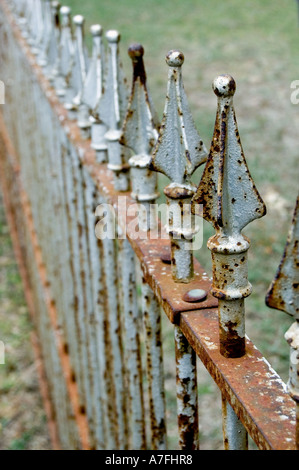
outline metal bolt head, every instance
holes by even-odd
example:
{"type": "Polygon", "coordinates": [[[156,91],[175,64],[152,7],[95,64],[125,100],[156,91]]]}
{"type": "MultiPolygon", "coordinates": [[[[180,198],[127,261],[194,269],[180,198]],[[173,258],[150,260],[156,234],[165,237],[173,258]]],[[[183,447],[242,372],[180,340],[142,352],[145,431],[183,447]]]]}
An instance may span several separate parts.
{"type": "Polygon", "coordinates": [[[170,247],[166,247],[168,248],[164,249],[160,255],[160,259],[163,263],[167,264],[171,264],[171,252],[170,247]]]}
{"type": "Polygon", "coordinates": [[[195,302],[199,302],[204,301],[207,297],[207,293],[205,290],[201,289],[193,289],[189,291],[188,291],[184,294],[183,299],[186,302],[192,303],[195,302]]]}

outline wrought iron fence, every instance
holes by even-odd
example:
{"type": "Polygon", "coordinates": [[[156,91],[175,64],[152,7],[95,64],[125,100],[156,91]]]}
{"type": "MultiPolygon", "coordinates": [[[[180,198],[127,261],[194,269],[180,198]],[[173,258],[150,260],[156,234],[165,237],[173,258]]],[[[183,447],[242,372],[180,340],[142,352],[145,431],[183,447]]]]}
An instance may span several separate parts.
{"type": "Polygon", "coordinates": [[[248,170],[239,135],[233,102],[236,85],[232,76],[218,76],[212,84],[218,100],[214,133],[210,153],[206,148],[193,122],[182,81],[183,53],[171,50],[166,58],[169,69],[167,93],[162,123],[158,122],[148,90],[141,44],[132,44],[128,51],[133,67],[133,79],[130,93],[123,75],[118,48],[120,34],[114,30],[106,31],[104,44],[101,25],[91,27],[93,46],[90,58],[84,40],[84,18],[79,15],[72,18],[70,9],[53,0],[9,1],[1,0],[0,36],[1,77],[5,86],[5,104],[1,117],[1,181],[8,220],[29,306],[37,332],[47,388],[44,394],[55,449],[167,449],[167,434],[161,329],[161,311],[173,325],[175,342],[177,410],[179,449],[199,450],[197,373],[196,358],[201,360],[221,391],[224,449],[248,449],[248,433],[260,449],[298,449],[298,405],[299,401],[298,362],[299,339],[298,326],[298,203],[282,262],[267,295],[267,304],[295,317],[295,322],[285,336],[291,347],[289,383],[287,387],[245,334],[245,299],[251,292],[247,271],[247,253],[251,243],[242,233],[243,228],[252,221],[265,215],[266,209],[248,170]],[[207,244],[212,256],[213,278],[209,278],[194,255],[202,217],[210,222],[216,231],[207,244]],[[159,220],[157,171],[167,176],[171,182],[163,189],[167,202],[167,224],[159,220]],[[192,181],[193,172],[204,163],[204,172],[197,188],[192,181]]]}

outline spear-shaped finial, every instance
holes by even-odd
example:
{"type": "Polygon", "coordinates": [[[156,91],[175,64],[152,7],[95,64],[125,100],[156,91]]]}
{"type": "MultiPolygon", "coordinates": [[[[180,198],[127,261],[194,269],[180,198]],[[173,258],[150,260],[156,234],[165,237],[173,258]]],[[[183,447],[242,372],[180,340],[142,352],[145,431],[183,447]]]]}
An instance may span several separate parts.
{"type": "MultiPolygon", "coordinates": [[[[193,237],[197,230],[194,223],[194,217],[191,213],[191,199],[195,192],[196,188],[191,181],[191,177],[196,168],[206,160],[207,154],[205,147],[195,127],[188,105],[182,82],[181,67],[184,61],[184,56],[181,51],[173,50],[166,55],[166,61],[169,67],[167,94],[159,138],[152,156],[151,168],[166,175],[172,182],[163,190],[167,197],[168,211],[168,230],[171,242],[171,258],[172,276],[174,281],[188,283],[194,276],[193,260],[193,237]]],[[[196,380],[196,357],[194,352],[184,336],[179,326],[175,324],[175,339],[177,387],[177,406],[179,433],[179,443],[182,450],[198,449],[198,412],[196,380]],[[187,394],[189,398],[188,405],[184,399],[187,394]]]]}
{"type": "Polygon", "coordinates": [[[44,23],[43,18],[42,5],[41,0],[34,0],[33,5],[30,29],[31,34],[30,43],[32,47],[31,49],[33,54],[38,55],[42,41],[44,30],[44,23]]]}
{"type": "Polygon", "coordinates": [[[125,78],[123,73],[122,66],[119,55],[119,49],[120,35],[118,31],[114,30],[109,30],[106,34],[108,45],[108,67],[103,94],[94,111],[93,116],[97,116],[97,120],[105,124],[108,130],[105,135],[105,139],[107,144],[108,158],[108,168],[114,172],[114,185],[116,190],[121,191],[127,191],[129,187],[129,180],[128,176],[129,164],[128,166],[129,153],[126,148],[120,145],[119,141],[121,134],[121,129],[126,112],[128,101],[128,92],[125,78]]]}
{"type": "Polygon", "coordinates": [[[67,6],[61,6],[60,10],[61,20],[61,31],[58,52],[57,69],[54,75],[54,85],[57,95],[66,102],[69,101],[69,96],[74,94],[74,92],[70,93],[71,89],[70,84],[71,69],[73,64],[74,50],[73,35],[71,21],[71,9],[67,6]]]}
{"type": "Polygon", "coordinates": [[[152,172],[148,169],[151,158],[151,153],[158,137],[158,131],[159,125],[147,87],[146,75],[143,60],[144,50],[141,44],[132,44],[127,51],[132,60],[133,70],[133,76],[131,93],[126,116],[124,121],[120,143],[132,149],[134,154],[130,159],[132,192],[131,197],[142,204],[142,209],[139,213],[139,229],[146,231],[154,228],[157,218],[152,204],[158,196],[157,187],[157,176],[156,172],[152,172]]]}
{"type": "Polygon", "coordinates": [[[167,54],[166,59],[169,69],[167,93],[160,133],[151,161],[151,168],[166,175],[172,182],[164,189],[169,207],[169,225],[168,229],[171,236],[172,264],[173,278],[179,282],[189,282],[193,275],[192,237],[195,233],[193,221],[190,211],[190,201],[195,192],[196,188],[191,181],[191,176],[198,166],[205,162],[207,157],[207,151],[195,127],[188,105],[182,81],[181,70],[184,60],[184,56],[181,51],[173,50],[167,54]]]}
{"type": "Polygon", "coordinates": [[[266,298],[266,303],[269,307],[281,310],[295,318],[295,320],[299,322],[299,193],[297,199],[292,222],[283,256],[275,277],[270,286],[266,298]]]}
{"type": "Polygon", "coordinates": [[[248,169],[240,140],[233,104],[233,97],[236,87],[234,79],[228,75],[222,75],[214,80],[213,89],[218,98],[218,106],[214,133],[209,156],[196,194],[193,199],[192,206],[193,213],[202,213],[203,217],[214,226],[217,234],[208,241],[208,247],[212,251],[213,271],[213,279],[212,294],[219,299],[220,343],[220,349],[222,354],[228,357],[239,357],[245,353],[245,319],[244,300],[251,292],[251,286],[248,281],[247,268],[247,251],[250,245],[248,239],[242,235],[241,231],[250,222],[266,214],[266,208],[255,186],[248,169]]]}
{"type": "Polygon", "coordinates": [[[152,165],[155,170],[160,172],[167,176],[174,185],[189,185],[191,182],[190,178],[197,167],[206,161],[207,153],[204,145],[196,130],[188,105],[182,81],[181,68],[184,62],[184,55],[179,51],[173,50],[168,53],[166,57],[166,61],[169,66],[169,70],[167,94],[159,138],[156,148],[153,154],[152,165]]]}
{"type": "Polygon", "coordinates": [[[52,32],[52,19],[51,4],[51,0],[44,0],[43,2],[44,8],[43,6],[44,13],[43,18],[44,16],[43,38],[42,36],[41,48],[39,52],[38,60],[37,61],[40,66],[45,67],[47,64],[47,51],[52,32]]]}
{"type": "Polygon", "coordinates": [[[85,23],[85,18],[81,15],[77,15],[73,17],[73,22],[75,26],[75,34],[74,49],[73,62],[71,68],[70,82],[71,88],[74,94],[72,101],[69,100],[64,106],[71,111],[77,111],[80,100],[80,96],[84,83],[86,79],[88,67],[88,55],[85,43],[84,27],[85,23]]]}
{"type": "MultiPolygon", "coordinates": [[[[128,48],[128,53],[132,61],[133,69],[132,85],[127,112],[123,125],[120,143],[132,149],[134,154],[129,160],[132,189],[131,196],[138,202],[138,218],[139,230],[147,231],[156,229],[157,216],[155,200],[158,196],[157,187],[157,174],[148,170],[150,155],[158,136],[157,128],[159,127],[147,87],[146,75],[143,60],[144,50],[141,44],[133,44],[128,48]]],[[[151,444],[153,449],[165,449],[166,442],[165,407],[162,350],[160,324],[160,307],[152,291],[142,276],[141,290],[144,301],[142,305],[144,324],[147,332],[145,340],[147,355],[148,393],[150,414],[151,436],[151,444]]],[[[139,415],[135,414],[137,420],[139,415]]],[[[131,311],[135,310],[130,306],[131,311]]]]}
{"type": "Polygon", "coordinates": [[[269,307],[281,310],[295,318],[295,321],[285,335],[285,337],[290,346],[290,369],[288,387],[290,395],[296,403],[297,415],[296,438],[296,447],[299,451],[299,194],[298,194],[293,218],[286,245],[282,259],[275,277],[270,286],[266,296],[266,303],[269,307]]]}
{"type": "Polygon", "coordinates": [[[92,122],[90,118],[91,113],[99,99],[101,98],[103,85],[103,71],[104,51],[102,41],[102,27],[98,24],[93,24],[90,29],[93,41],[92,51],[92,55],[87,75],[80,94],[79,96],[78,115],[78,125],[82,132],[84,137],[88,138],[90,135],[90,130],[92,122]]]}
{"type": "MultiPolygon", "coordinates": [[[[203,173],[202,178],[192,202],[192,212],[201,214],[216,229],[216,234],[208,240],[208,246],[212,253],[213,281],[211,292],[219,301],[218,305],[220,340],[220,353],[226,357],[233,358],[244,356],[245,352],[245,309],[244,300],[251,292],[251,285],[248,281],[247,254],[250,244],[248,239],[241,234],[242,230],[248,223],[266,214],[266,208],[257,191],[248,170],[240,140],[233,104],[233,97],[236,87],[234,79],[228,75],[222,75],[214,80],[213,87],[215,93],[218,98],[218,105],[214,133],[209,156],[203,173]]],[[[248,446],[248,437],[245,429],[223,396],[223,412],[224,420],[223,425],[226,449],[245,450],[248,446]]]]}
{"type": "Polygon", "coordinates": [[[58,74],[59,58],[59,53],[60,31],[60,15],[59,17],[60,3],[56,0],[52,0],[51,5],[51,29],[50,36],[46,51],[47,63],[45,70],[45,73],[50,81],[54,81],[58,74]]]}

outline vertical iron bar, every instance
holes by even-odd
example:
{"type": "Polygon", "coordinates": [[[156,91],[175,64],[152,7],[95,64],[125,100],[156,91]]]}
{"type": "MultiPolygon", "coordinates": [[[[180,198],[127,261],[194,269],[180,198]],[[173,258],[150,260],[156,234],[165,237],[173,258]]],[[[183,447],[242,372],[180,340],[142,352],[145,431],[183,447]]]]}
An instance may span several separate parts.
{"type": "Polygon", "coordinates": [[[142,365],[140,351],[139,326],[139,314],[136,288],[135,265],[135,258],[133,249],[126,238],[123,240],[119,240],[119,248],[120,254],[123,304],[125,335],[125,350],[126,366],[128,377],[129,398],[130,420],[131,429],[130,430],[132,448],[136,450],[146,449],[144,408],[143,399],[142,365]]]}
{"type": "MultiPolygon", "coordinates": [[[[132,60],[133,70],[133,80],[127,113],[124,121],[120,143],[134,150],[134,155],[129,159],[131,183],[132,187],[131,197],[136,201],[136,208],[138,212],[138,228],[140,235],[151,237],[150,230],[157,230],[157,214],[155,201],[158,196],[157,185],[157,174],[149,170],[150,154],[158,136],[157,128],[158,124],[147,87],[145,70],[143,60],[144,50],[141,44],[132,44],[127,51],[132,60]]],[[[152,291],[147,284],[142,274],[141,288],[142,310],[145,332],[145,340],[147,356],[147,370],[150,414],[151,418],[151,449],[166,449],[166,428],[162,346],[161,339],[161,327],[160,306],[152,291]]],[[[136,271],[140,272],[140,266],[138,262],[136,271]]]]}
{"type": "MultiPolygon", "coordinates": [[[[166,57],[166,61],[169,67],[169,72],[167,94],[160,134],[152,157],[151,168],[164,174],[172,181],[164,190],[167,200],[169,210],[168,219],[168,233],[170,234],[172,271],[174,281],[187,283],[193,278],[193,264],[192,243],[196,230],[191,212],[190,200],[196,189],[191,181],[191,176],[195,169],[206,160],[206,150],[197,132],[189,110],[182,82],[181,67],[184,61],[184,55],[179,51],[170,51],[166,57]]],[[[193,350],[181,332],[180,327],[176,324],[175,332],[177,379],[177,403],[179,434],[179,443],[182,450],[199,448],[198,437],[198,413],[196,367],[196,357],[193,350]]]]}
{"type": "MultiPolygon", "coordinates": [[[[212,294],[219,299],[218,309],[219,319],[220,351],[222,355],[228,358],[242,357],[245,353],[245,309],[244,300],[251,292],[251,286],[248,281],[247,252],[250,246],[249,240],[241,234],[242,229],[252,221],[266,214],[266,208],[255,186],[248,169],[241,144],[233,104],[233,97],[236,87],[234,79],[228,75],[222,75],[214,80],[213,87],[215,93],[218,98],[218,104],[214,134],[210,154],[200,183],[193,201],[193,210],[196,214],[197,204],[202,205],[203,217],[212,224],[216,231],[216,235],[208,240],[208,246],[212,253],[213,277],[212,294]]],[[[227,402],[223,407],[224,431],[224,437],[226,449],[231,444],[235,450],[247,449],[247,433],[241,422],[236,417],[232,419],[232,412],[227,402]]]]}
{"type": "Polygon", "coordinates": [[[269,288],[266,297],[266,303],[269,307],[281,310],[295,318],[295,321],[286,333],[285,338],[290,347],[290,357],[289,380],[287,385],[290,395],[295,402],[296,412],[296,433],[295,435],[296,449],[299,450],[299,281],[299,194],[298,192],[294,213],[285,248],[281,261],[274,279],[269,288]]]}
{"type": "MultiPolygon", "coordinates": [[[[120,290],[119,286],[120,282],[118,270],[118,263],[116,233],[116,224],[114,210],[108,204],[101,204],[100,209],[104,206],[106,210],[105,219],[105,227],[108,231],[104,233],[102,231],[101,221],[97,223],[97,237],[102,240],[103,250],[103,263],[105,274],[106,300],[107,304],[106,311],[106,323],[109,329],[111,345],[111,351],[109,351],[108,362],[107,366],[112,370],[115,399],[114,419],[115,449],[128,449],[128,443],[126,399],[125,372],[125,367],[123,353],[120,302],[118,297],[120,290]]],[[[100,210],[95,214],[104,217],[100,210]]]]}

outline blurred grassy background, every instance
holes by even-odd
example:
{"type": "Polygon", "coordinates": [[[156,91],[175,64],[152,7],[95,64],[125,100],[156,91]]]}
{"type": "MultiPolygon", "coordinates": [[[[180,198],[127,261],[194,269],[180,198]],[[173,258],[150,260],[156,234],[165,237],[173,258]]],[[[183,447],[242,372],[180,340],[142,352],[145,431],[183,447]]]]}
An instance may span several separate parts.
{"type": "MultiPolygon", "coordinates": [[[[186,55],[183,70],[184,84],[193,116],[202,138],[209,149],[212,136],[216,109],[216,98],[211,89],[212,80],[219,74],[229,73],[236,79],[237,89],[234,100],[241,139],[249,168],[259,191],[266,203],[268,211],[267,216],[251,224],[244,232],[250,239],[252,244],[249,254],[249,277],[253,287],[253,293],[246,301],[247,333],[285,381],[288,376],[288,347],[283,336],[291,322],[285,314],[268,309],[264,302],[265,293],[275,273],[282,254],[298,189],[299,174],[298,165],[298,141],[299,107],[290,102],[291,82],[299,79],[298,58],[298,14],[296,0],[254,0],[248,1],[228,0],[224,2],[196,0],[150,0],[141,2],[136,0],[123,0],[116,2],[109,0],[65,0],[64,4],[71,6],[73,15],[80,13],[86,17],[86,37],[90,47],[91,41],[88,30],[91,24],[100,22],[105,32],[109,29],[118,29],[122,37],[120,48],[122,61],[129,83],[131,75],[131,63],[126,51],[131,42],[139,42],[145,47],[145,61],[149,86],[158,114],[162,118],[166,89],[167,75],[165,56],[170,49],[179,49],[186,55]]],[[[204,413],[214,402],[210,392],[216,393],[213,383],[206,379],[204,370],[200,369],[200,394],[203,448],[209,448],[213,436],[220,447],[219,418],[204,417],[204,413]]],[[[170,353],[166,358],[166,381],[169,386],[167,392],[170,418],[175,412],[175,399],[171,391],[174,371],[170,353]]],[[[213,229],[204,222],[204,245],[196,255],[210,274],[211,270],[210,254],[206,247],[207,238],[213,233],[213,229]]],[[[173,347],[169,326],[164,323],[164,342],[166,353],[173,347]]],[[[195,182],[199,182],[201,170],[196,173],[195,182]]],[[[175,445],[175,434],[171,443],[175,445]]]]}

